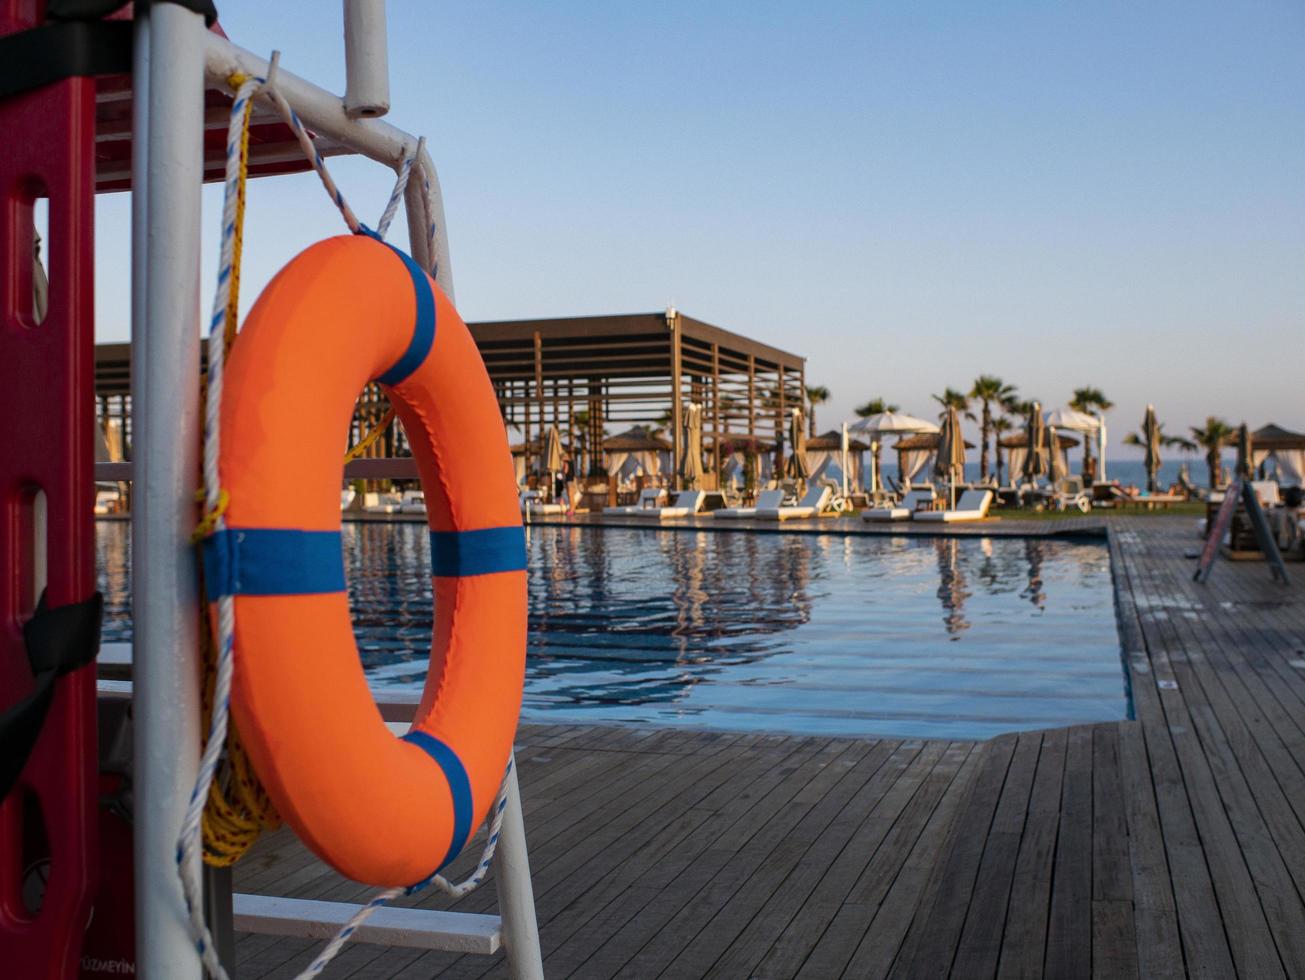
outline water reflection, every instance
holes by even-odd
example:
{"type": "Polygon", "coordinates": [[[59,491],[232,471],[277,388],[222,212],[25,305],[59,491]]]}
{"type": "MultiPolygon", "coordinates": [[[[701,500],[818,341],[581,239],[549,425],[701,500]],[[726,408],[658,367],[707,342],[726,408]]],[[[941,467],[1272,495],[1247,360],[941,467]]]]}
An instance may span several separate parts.
{"type": "MultiPolygon", "coordinates": [[[[554,721],[615,721],[796,732],[969,738],[1019,729],[1126,717],[1127,707],[1116,636],[1107,552],[1099,545],[1068,542],[942,538],[887,538],[579,528],[535,525],[529,535],[529,633],[526,717],[554,721]]],[[[360,655],[374,686],[421,687],[432,622],[428,543],[421,525],[352,524],[344,528],[345,566],[360,655]]],[[[98,529],[102,587],[108,602],[107,639],[130,637],[128,526],[103,522],[98,529]]]]}

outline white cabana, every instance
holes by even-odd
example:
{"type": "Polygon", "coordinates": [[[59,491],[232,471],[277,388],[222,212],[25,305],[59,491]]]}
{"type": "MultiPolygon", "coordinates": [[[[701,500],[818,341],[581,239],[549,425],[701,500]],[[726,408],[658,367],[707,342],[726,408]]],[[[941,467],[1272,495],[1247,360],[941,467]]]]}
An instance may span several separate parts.
{"type": "Polygon", "coordinates": [[[1094,438],[1097,443],[1097,481],[1106,481],[1105,459],[1106,439],[1106,425],[1103,417],[1097,414],[1086,413],[1070,407],[1064,406],[1048,412],[1045,418],[1045,424],[1049,427],[1053,427],[1061,432],[1070,431],[1081,433],[1087,438],[1094,438]]]}

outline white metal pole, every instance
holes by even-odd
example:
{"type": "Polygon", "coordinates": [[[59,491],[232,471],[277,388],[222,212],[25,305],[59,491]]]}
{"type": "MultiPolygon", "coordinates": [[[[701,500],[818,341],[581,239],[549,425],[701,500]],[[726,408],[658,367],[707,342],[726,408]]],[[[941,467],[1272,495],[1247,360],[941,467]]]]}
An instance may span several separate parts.
{"type": "Polygon", "coordinates": [[[505,950],[510,976],[517,980],[543,980],[544,975],[517,775],[515,763],[508,775],[508,792],[497,852],[496,884],[505,950]]]}
{"type": "Polygon", "coordinates": [[[170,2],[148,6],[148,124],[136,132],[136,146],[147,143],[143,181],[138,173],[133,193],[149,198],[132,216],[146,225],[133,231],[134,245],[144,240],[144,250],[132,254],[135,269],[143,262],[149,271],[133,275],[133,284],[145,286],[144,309],[134,303],[133,341],[146,351],[141,374],[133,377],[136,499],[133,524],[135,741],[135,835],[137,969],[148,980],[199,980],[201,963],[188,931],[184,901],[175,862],[176,840],[197,769],[200,727],[197,600],[193,550],[188,540],[195,521],[194,493],[198,478],[199,283],[205,26],[202,16],[170,2]]]}
{"type": "Polygon", "coordinates": [[[385,115],[390,107],[385,0],[343,0],[346,73],[345,113],[351,118],[377,118],[385,115]]]}
{"type": "Polygon", "coordinates": [[[1106,424],[1103,415],[1099,413],[1097,414],[1099,443],[1098,452],[1098,481],[1103,482],[1107,481],[1105,455],[1107,440],[1106,424]]]}

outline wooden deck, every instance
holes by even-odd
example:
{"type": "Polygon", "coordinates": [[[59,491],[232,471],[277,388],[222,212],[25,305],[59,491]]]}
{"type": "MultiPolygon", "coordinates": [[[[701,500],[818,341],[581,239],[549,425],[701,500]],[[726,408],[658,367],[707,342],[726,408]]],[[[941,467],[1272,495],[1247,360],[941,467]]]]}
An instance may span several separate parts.
{"type": "MultiPolygon", "coordinates": [[[[818,738],[596,727],[525,727],[518,755],[546,968],[550,977],[1171,977],[1305,977],[1305,570],[1288,589],[1274,584],[1262,563],[1219,563],[1208,586],[1192,584],[1193,521],[1159,517],[1109,520],[1121,644],[1133,687],[1137,721],[1003,736],[983,743],[818,738]]],[[[236,870],[239,891],[358,901],[369,892],[328,872],[283,832],[264,841],[236,870]]],[[[504,976],[503,961],[353,945],[325,975],[341,979],[504,976]]],[[[247,935],[238,942],[240,978],[291,977],[317,943],[247,935]]],[[[495,907],[492,882],[453,907],[481,911],[495,907]]],[[[417,904],[448,907],[427,894],[417,904]]]]}

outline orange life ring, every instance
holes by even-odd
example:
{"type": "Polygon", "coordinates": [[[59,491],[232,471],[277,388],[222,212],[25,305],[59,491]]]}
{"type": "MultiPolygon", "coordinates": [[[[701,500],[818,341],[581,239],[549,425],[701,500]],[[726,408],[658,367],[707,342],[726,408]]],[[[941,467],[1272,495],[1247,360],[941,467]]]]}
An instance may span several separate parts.
{"type": "Polygon", "coordinates": [[[522,698],[526,631],[526,552],[506,434],[492,386],[471,335],[446,296],[409,257],[374,238],[358,235],[327,239],[299,254],[269,284],[250,313],[226,368],[221,409],[220,478],[229,495],[225,529],[205,541],[204,564],[209,596],[232,595],[235,603],[233,715],[242,740],[277,809],[316,854],[349,878],[379,886],[414,885],[456,857],[496,796],[511,750],[522,698]],[[343,452],[357,394],[372,379],[384,385],[412,446],[428,507],[435,623],[427,681],[412,730],[399,740],[386,728],[370,694],[353,637],[342,562],[340,496],[343,452]]]}

